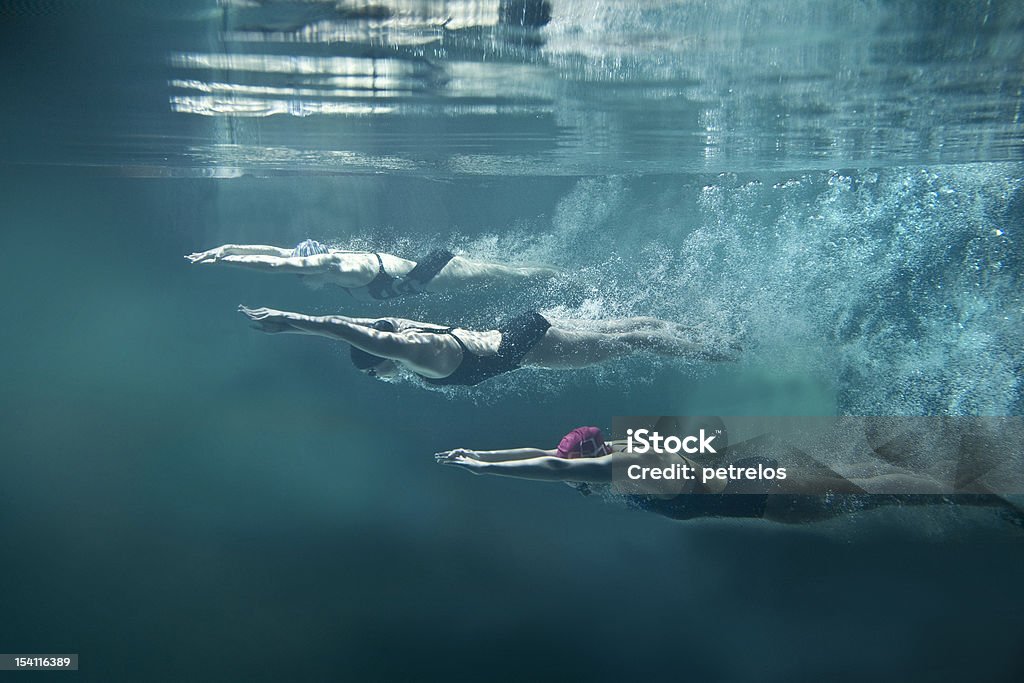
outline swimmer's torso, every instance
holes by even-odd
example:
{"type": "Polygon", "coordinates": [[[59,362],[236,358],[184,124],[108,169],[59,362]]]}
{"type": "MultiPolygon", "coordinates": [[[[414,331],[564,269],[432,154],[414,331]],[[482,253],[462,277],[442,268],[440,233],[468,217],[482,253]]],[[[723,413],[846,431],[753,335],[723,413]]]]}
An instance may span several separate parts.
{"type": "Polygon", "coordinates": [[[498,352],[502,336],[498,330],[492,330],[480,331],[461,328],[453,328],[399,318],[382,318],[392,324],[398,332],[413,339],[425,341],[430,344],[449,349],[455,349],[461,353],[462,348],[453,336],[454,334],[470,352],[482,356],[493,355],[498,352]]]}
{"type": "Polygon", "coordinates": [[[368,287],[381,275],[381,265],[387,277],[402,277],[408,274],[416,264],[412,261],[389,254],[368,252],[339,252],[335,251],[325,256],[325,267],[322,271],[301,276],[306,284],[315,287],[331,284],[347,289],[354,295],[361,295],[370,298],[368,287]]]}
{"type": "Polygon", "coordinates": [[[478,331],[459,328],[452,328],[399,318],[381,318],[391,324],[395,331],[413,343],[421,344],[421,353],[412,359],[400,361],[406,368],[427,379],[438,379],[446,377],[458,370],[468,352],[474,356],[492,356],[498,353],[503,335],[497,330],[478,331]]]}

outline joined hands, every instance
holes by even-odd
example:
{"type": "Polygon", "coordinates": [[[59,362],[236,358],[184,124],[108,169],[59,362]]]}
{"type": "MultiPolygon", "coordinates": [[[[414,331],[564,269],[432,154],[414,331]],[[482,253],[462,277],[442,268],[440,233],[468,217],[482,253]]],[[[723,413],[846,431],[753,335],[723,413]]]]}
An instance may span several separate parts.
{"type": "Polygon", "coordinates": [[[282,311],[263,307],[251,309],[243,305],[239,305],[238,310],[249,318],[253,323],[252,328],[268,333],[280,333],[293,329],[288,314],[282,311]]]}
{"type": "Polygon", "coordinates": [[[458,466],[468,470],[476,474],[480,474],[487,464],[479,459],[479,454],[471,450],[462,448],[435,453],[435,461],[441,464],[458,466]]]}

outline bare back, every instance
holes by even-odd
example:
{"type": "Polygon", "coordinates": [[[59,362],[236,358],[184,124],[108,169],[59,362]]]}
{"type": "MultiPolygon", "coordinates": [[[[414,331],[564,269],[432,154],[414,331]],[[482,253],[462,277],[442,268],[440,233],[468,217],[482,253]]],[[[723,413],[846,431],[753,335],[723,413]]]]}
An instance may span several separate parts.
{"type": "Polygon", "coordinates": [[[389,254],[382,253],[334,251],[321,256],[322,267],[302,276],[310,284],[331,284],[345,288],[357,290],[367,286],[378,277],[382,269],[390,276],[400,277],[408,273],[415,266],[415,262],[389,254]]]}

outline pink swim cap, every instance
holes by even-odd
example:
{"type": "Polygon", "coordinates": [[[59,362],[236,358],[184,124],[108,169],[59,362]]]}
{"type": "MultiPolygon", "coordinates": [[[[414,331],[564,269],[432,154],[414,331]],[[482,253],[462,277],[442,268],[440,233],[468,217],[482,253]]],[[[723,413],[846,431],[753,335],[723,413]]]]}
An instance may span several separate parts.
{"type": "Polygon", "coordinates": [[[559,457],[570,459],[602,456],[613,453],[611,447],[605,444],[601,430],[596,427],[589,426],[587,427],[579,427],[573,430],[562,439],[557,449],[559,457]]]}

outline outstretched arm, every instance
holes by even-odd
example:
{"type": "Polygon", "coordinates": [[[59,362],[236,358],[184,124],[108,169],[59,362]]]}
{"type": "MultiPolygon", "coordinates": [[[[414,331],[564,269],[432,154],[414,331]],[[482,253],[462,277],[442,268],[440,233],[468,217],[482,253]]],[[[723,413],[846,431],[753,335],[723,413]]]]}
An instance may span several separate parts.
{"type": "Polygon", "coordinates": [[[535,480],[548,481],[567,481],[601,483],[611,482],[616,454],[592,458],[568,459],[548,456],[501,462],[486,462],[463,456],[444,458],[437,458],[443,464],[459,466],[476,474],[489,474],[535,480]]]}
{"type": "Polygon", "coordinates": [[[547,450],[532,448],[513,449],[486,451],[478,451],[467,449],[457,449],[435,453],[435,458],[439,461],[460,457],[466,457],[485,462],[501,462],[551,456],[555,457],[557,452],[554,448],[547,450]]]}
{"type": "Polygon", "coordinates": [[[399,334],[379,330],[367,325],[368,319],[357,319],[339,315],[327,316],[314,316],[265,308],[251,309],[239,305],[239,310],[256,324],[257,329],[273,333],[297,333],[321,336],[346,342],[357,348],[380,357],[401,361],[415,361],[422,351],[417,343],[399,334]]]}
{"type": "Polygon", "coordinates": [[[333,254],[318,254],[310,256],[290,256],[254,255],[230,255],[220,258],[213,262],[242,267],[269,272],[276,272],[296,274],[308,274],[312,272],[324,272],[337,262],[333,254]]]}
{"type": "Polygon", "coordinates": [[[266,256],[287,257],[292,255],[293,250],[267,245],[248,245],[226,244],[206,251],[193,253],[184,257],[193,263],[212,263],[229,256],[256,255],[266,256]]]}

